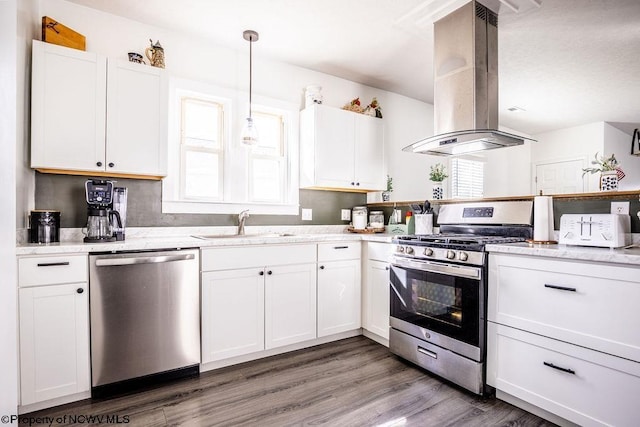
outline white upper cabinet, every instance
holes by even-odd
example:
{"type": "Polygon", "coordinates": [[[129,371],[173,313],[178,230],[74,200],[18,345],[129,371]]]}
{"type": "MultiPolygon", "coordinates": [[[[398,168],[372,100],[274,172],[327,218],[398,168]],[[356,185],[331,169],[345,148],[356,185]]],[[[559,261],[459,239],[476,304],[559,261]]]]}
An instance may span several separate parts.
{"type": "Polygon", "coordinates": [[[384,140],[383,123],[381,119],[322,105],[314,105],[301,111],[300,128],[301,178],[301,188],[322,188],[345,189],[356,191],[381,191],[386,189],[384,169],[384,140]]]}
{"type": "Polygon", "coordinates": [[[32,86],[32,140],[31,167],[40,170],[73,173],[88,172],[99,175],[114,176],[130,175],[134,176],[161,177],[166,175],[167,115],[168,84],[166,74],[163,69],[111,59],[95,53],[82,51],[33,40],[32,86]]]}
{"type": "Polygon", "coordinates": [[[107,88],[107,106],[106,147],[107,171],[126,174],[153,175],[166,176],[167,130],[167,113],[168,85],[166,81],[166,74],[162,69],[124,61],[109,61],[107,88]]]}
{"type": "Polygon", "coordinates": [[[54,169],[96,171],[104,171],[105,157],[106,78],[107,73],[106,57],[96,54],[45,43],[33,40],[32,69],[31,144],[31,167],[39,169],[54,169]]]}

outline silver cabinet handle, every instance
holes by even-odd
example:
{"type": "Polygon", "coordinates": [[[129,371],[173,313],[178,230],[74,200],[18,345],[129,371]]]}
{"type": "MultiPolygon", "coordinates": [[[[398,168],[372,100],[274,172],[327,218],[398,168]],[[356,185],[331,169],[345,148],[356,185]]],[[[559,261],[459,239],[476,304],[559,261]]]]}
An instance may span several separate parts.
{"type": "Polygon", "coordinates": [[[194,254],[182,254],[180,255],[171,255],[151,256],[129,257],[113,257],[98,259],[96,259],[95,264],[97,267],[110,266],[131,265],[140,264],[161,263],[177,261],[191,260],[195,258],[194,254]]]}
{"type": "Polygon", "coordinates": [[[426,355],[435,359],[437,359],[437,353],[434,352],[418,346],[418,349],[417,349],[419,353],[426,355]]]}

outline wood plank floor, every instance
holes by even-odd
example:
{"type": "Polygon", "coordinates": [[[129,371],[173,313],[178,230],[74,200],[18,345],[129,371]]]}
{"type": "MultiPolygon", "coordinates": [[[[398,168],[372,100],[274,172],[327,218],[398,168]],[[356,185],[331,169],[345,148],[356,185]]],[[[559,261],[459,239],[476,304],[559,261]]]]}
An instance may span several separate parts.
{"type": "MultiPolygon", "coordinates": [[[[65,415],[126,416],[130,426],[299,426],[305,425],[348,426],[547,426],[553,425],[533,415],[494,398],[479,398],[445,382],[391,354],[387,348],[362,336],[323,345],[201,374],[199,378],[183,379],[154,389],[101,401],[87,400],[29,414],[40,417],[61,417],[65,415]]],[[[89,425],[85,422],[52,425],[89,425]]]]}

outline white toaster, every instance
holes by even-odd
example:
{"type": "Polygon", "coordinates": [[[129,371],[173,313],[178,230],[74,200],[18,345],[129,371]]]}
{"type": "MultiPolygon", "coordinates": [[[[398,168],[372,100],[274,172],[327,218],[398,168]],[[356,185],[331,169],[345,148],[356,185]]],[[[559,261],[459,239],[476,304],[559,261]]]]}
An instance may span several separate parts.
{"type": "Polygon", "coordinates": [[[612,248],[622,247],[631,244],[630,222],[630,216],[621,214],[563,214],[560,219],[559,244],[587,246],[607,247],[612,248]]]}

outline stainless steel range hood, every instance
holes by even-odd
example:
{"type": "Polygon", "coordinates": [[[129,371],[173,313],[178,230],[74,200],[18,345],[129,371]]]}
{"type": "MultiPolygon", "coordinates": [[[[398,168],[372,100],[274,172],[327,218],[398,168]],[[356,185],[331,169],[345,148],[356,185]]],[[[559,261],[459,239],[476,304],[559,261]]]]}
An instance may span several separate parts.
{"type": "Polygon", "coordinates": [[[434,125],[436,135],[419,141],[403,149],[403,151],[444,156],[456,155],[491,149],[520,145],[528,138],[504,132],[498,130],[498,45],[497,14],[481,4],[473,0],[434,23],[434,106],[435,110],[434,125]]]}

